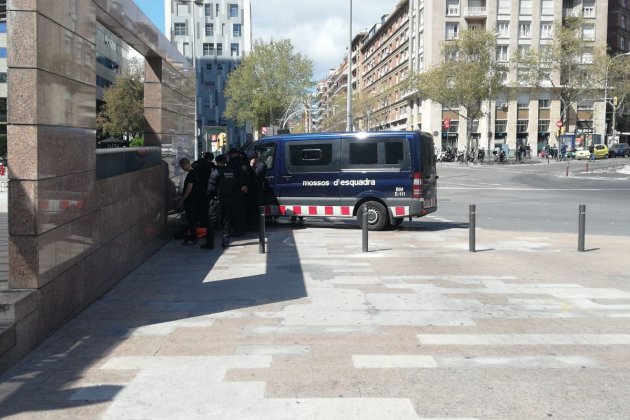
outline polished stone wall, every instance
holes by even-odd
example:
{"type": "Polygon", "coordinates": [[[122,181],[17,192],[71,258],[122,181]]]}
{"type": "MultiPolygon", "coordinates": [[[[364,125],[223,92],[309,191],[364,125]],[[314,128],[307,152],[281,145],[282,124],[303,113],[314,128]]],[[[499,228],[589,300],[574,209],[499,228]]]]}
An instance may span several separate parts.
{"type": "Polygon", "coordinates": [[[169,205],[168,193],[172,186],[174,149],[182,156],[192,155],[194,148],[194,76],[187,62],[131,0],[10,0],[8,6],[8,53],[9,153],[11,186],[9,200],[9,288],[34,291],[16,321],[16,345],[3,356],[18,357],[109,288],[160,247],[166,239],[166,215],[169,205]],[[165,160],[101,179],[97,176],[96,131],[96,75],[95,38],[97,21],[119,36],[147,58],[145,94],[146,139],[149,146],[163,147],[165,160]]]}

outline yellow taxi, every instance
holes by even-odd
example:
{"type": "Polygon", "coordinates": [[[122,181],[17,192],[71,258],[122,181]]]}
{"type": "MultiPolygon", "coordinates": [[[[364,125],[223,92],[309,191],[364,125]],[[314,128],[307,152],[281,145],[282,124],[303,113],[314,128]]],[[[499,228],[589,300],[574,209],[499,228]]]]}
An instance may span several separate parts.
{"type": "MultiPolygon", "coordinates": [[[[594,146],[594,159],[607,159],[609,155],[608,146],[599,144],[594,146]]],[[[577,150],[576,155],[576,159],[590,159],[590,154],[588,147],[584,147],[577,150]]]]}

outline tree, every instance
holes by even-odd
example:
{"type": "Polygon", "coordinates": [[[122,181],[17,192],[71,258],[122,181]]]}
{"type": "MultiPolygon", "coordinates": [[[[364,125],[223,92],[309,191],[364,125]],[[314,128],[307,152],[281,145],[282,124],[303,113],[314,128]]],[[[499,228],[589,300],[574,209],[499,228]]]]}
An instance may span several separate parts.
{"type": "Polygon", "coordinates": [[[466,150],[470,149],[473,121],[478,120],[485,116],[488,111],[484,111],[483,104],[507,91],[507,86],[502,82],[508,70],[506,66],[496,62],[496,36],[492,33],[479,28],[460,31],[458,38],[444,42],[442,50],[445,61],[423,73],[412,74],[410,79],[411,87],[417,91],[421,99],[429,99],[440,104],[444,108],[455,113],[467,121],[466,150]]]}
{"type": "Polygon", "coordinates": [[[233,119],[239,124],[253,123],[257,127],[274,125],[296,101],[301,101],[307,96],[309,88],[313,87],[312,76],[312,63],[310,59],[295,51],[290,40],[272,41],[267,43],[261,40],[256,40],[251,52],[246,55],[240,65],[229,75],[225,90],[225,95],[227,102],[224,117],[233,119]]]}
{"type": "Polygon", "coordinates": [[[583,34],[584,21],[580,18],[568,18],[563,21],[555,21],[553,39],[549,44],[542,44],[538,50],[529,49],[520,51],[514,58],[517,68],[517,85],[530,87],[548,92],[552,98],[561,101],[561,112],[560,119],[563,123],[564,127],[568,127],[570,111],[581,101],[599,99],[604,85],[606,56],[604,48],[595,46],[593,40],[583,34]]]}
{"type": "Polygon", "coordinates": [[[97,129],[107,133],[112,136],[117,137],[124,137],[129,140],[136,135],[142,135],[144,128],[144,89],[141,69],[137,66],[130,66],[123,74],[118,76],[115,83],[104,90],[104,105],[97,117],[97,129]]]}
{"type": "Polygon", "coordinates": [[[611,110],[612,119],[610,128],[613,135],[617,129],[616,125],[619,124],[623,125],[627,119],[623,111],[628,108],[628,103],[630,99],[630,55],[622,55],[609,57],[605,60],[606,70],[604,84],[607,88],[605,94],[606,108],[611,110]]]}

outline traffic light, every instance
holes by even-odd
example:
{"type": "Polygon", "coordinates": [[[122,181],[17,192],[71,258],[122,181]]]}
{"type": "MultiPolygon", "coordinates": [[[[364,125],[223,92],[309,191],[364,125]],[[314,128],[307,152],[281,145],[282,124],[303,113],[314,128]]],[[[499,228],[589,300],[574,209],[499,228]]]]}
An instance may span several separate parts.
{"type": "Polygon", "coordinates": [[[451,119],[447,118],[443,120],[443,128],[447,130],[450,128],[450,120],[451,119]]]}
{"type": "Polygon", "coordinates": [[[223,132],[221,132],[218,136],[218,146],[219,148],[223,148],[225,146],[226,140],[226,134],[223,132]]]}
{"type": "Polygon", "coordinates": [[[615,96],[613,98],[613,106],[616,106],[614,107],[618,106],[618,98],[619,97],[615,96]]]}

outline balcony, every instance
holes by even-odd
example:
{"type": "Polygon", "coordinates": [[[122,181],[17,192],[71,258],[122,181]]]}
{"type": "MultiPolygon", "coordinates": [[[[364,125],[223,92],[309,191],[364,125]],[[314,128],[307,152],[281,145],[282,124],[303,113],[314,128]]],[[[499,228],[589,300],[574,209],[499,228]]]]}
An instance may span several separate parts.
{"type": "Polygon", "coordinates": [[[580,17],[580,11],[577,9],[570,8],[566,8],[564,9],[563,10],[563,17],[566,18],[575,18],[580,17]]]}
{"type": "Polygon", "coordinates": [[[485,7],[469,7],[465,9],[465,17],[469,18],[480,17],[487,17],[487,8],[485,7]]]}

